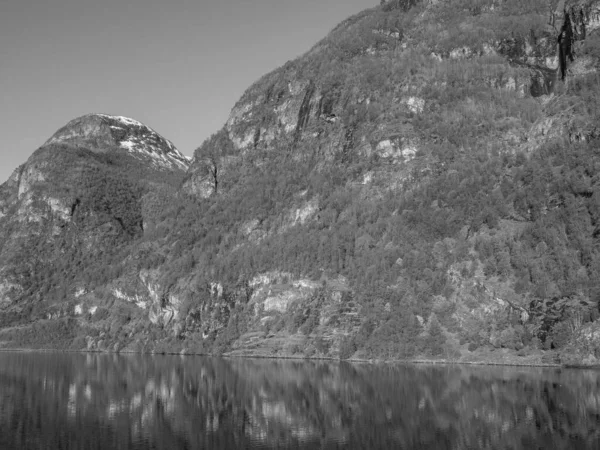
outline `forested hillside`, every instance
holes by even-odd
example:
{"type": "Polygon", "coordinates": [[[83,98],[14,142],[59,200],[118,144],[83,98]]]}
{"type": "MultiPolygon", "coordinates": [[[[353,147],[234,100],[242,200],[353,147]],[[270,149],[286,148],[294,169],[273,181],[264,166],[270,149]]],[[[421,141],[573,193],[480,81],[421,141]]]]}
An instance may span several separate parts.
{"type": "MultiPolygon", "coordinates": [[[[66,231],[55,233],[64,249],[58,259],[56,242],[18,253],[25,260],[16,264],[2,248],[4,270],[4,327],[0,339],[8,346],[46,345],[35,339],[37,327],[60,327],[56,345],[74,348],[243,354],[385,358],[432,358],[536,362],[595,362],[600,347],[595,338],[600,298],[600,233],[599,124],[600,2],[593,0],[401,0],[393,0],[345,20],[303,56],[262,77],[243,94],[223,128],[198,147],[188,172],[162,172],[166,182],[142,183],[119,163],[104,160],[97,178],[85,175],[79,200],[88,209],[64,219],[66,231]],[[105,214],[122,218],[122,231],[115,235],[90,223],[105,214]],[[80,231],[78,217],[83,217],[97,244],[86,260],[74,256],[92,239],[80,231]],[[54,279],[32,263],[34,254],[41,257],[42,268],[53,262],[54,279]],[[54,292],[61,311],[52,313],[45,293],[54,292]]],[[[10,218],[11,192],[10,180],[0,190],[2,213],[10,218]]]]}

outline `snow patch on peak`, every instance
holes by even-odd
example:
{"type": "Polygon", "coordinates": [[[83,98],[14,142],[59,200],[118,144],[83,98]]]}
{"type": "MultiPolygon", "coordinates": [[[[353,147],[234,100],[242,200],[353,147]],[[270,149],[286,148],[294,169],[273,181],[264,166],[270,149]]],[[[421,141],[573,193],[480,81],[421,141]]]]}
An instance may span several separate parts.
{"type": "Polygon", "coordinates": [[[153,142],[131,136],[129,138],[120,142],[120,146],[132,153],[151,158],[153,164],[162,167],[187,169],[189,164],[189,159],[178,151],[172,144],[168,147],[172,150],[168,154],[163,151],[153,142]]]}
{"type": "Polygon", "coordinates": [[[167,139],[165,139],[165,141],[169,149],[174,152],[179,154],[183,157],[191,161],[191,158],[188,157],[184,155],[179,152],[171,141],[167,139]]]}
{"type": "Polygon", "coordinates": [[[150,129],[150,128],[138,121],[127,117],[121,116],[116,116],[104,114],[93,114],[95,115],[106,118],[121,122],[126,125],[129,126],[133,126],[146,128],[150,129]]]}
{"type": "Polygon", "coordinates": [[[120,142],[120,146],[126,148],[131,151],[135,151],[137,150],[135,141],[130,140],[126,140],[128,141],[122,141],[120,142]]]}

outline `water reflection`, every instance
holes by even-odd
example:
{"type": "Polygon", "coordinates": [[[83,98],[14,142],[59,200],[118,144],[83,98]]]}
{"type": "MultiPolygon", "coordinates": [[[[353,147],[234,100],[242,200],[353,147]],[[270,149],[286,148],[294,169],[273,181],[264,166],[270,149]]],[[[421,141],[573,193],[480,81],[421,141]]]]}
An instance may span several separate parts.
{"type": "Polygon", "coordinates": [[[0,353],[0,448],[189,448],[367,448],[440,449],[600,448],[600,372],[571,370],[452,366],[379,366],[307,361],[289,361],[136,355],[0,353]]]}

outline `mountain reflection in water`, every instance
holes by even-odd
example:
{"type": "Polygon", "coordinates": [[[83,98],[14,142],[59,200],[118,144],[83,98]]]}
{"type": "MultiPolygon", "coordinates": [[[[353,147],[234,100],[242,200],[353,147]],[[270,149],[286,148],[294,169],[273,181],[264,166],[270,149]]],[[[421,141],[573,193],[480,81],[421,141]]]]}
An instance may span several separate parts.
{"type": "Polygon", "coordinates": [[[179,449],[292,448],[437,449],[600,448],[600,372],[534,368],[446,366],[371,365],[313,361],[293,361],[164,356],[39,353],[0,353],[0,448],[31,449],[115,449],[134,448],[179,449]]]}

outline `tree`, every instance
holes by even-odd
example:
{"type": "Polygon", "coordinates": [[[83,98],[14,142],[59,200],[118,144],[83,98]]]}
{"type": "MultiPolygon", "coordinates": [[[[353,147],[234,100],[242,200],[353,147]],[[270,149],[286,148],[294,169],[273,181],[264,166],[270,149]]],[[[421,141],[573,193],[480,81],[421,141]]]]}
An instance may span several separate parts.
{"type": "Polygon", "coordinates": [[[440,324],[435,314],[436,313],[432,313],[429,320],[429,326],[425,340],[425,351],[433,356],[438,356],[442,354],[443,350],[443,344],[445,343],[446,339],[444,335],[440,324]]]}

